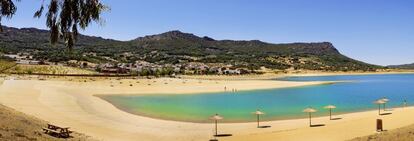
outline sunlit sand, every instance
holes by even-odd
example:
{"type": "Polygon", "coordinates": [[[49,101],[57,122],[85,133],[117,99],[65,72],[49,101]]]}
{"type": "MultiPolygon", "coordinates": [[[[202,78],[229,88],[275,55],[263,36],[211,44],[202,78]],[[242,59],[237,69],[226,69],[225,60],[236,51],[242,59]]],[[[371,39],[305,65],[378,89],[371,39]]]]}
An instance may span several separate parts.
{"type": "MultiPolygon", "coordinates": [[[[113,78],[101,80],[68,78],[61,80],[5,80],[0,88],[0,102],[4,105],[55,124],[69,127],[73,130],[93,137],[97,139],[110,140],[205,140],[213,138],[213,124],[180,122],[148,118],[127,113],[116,108],[113,105],[93,95],[118,94],[149,94],[153,93],[174,94],[188,94],[204,92],[217,92],[224,91],[224,87],[242,90],[277,88],[324,84],[333,82],[295,82],[260,80],[207,80],[166,78],[152,79],[132,79],[118,80],[113,78]]],[[[335,116],[343,119],[330,121],[328,117],[313,118],[313,123],[325,125],[318,127],[309,127],[308,119],[284,120],[280,121],[262,122],[261,124],[271,128],[256,128],[256,123],[231,123],[219,124],[219,134],[232,135],[225,137],[220,137],[220,140],[324,140],[344,140],[375,133],[375,119],[380,118],[384,119],[385,128],[389,130],[408,125],[414,124],[410,115],[414,115],[414,108],[407,108],[403,109],[394,109],[391,115],[383,116],[378,116],[376,111],[372,111],[339,115],[335,116]]]]}

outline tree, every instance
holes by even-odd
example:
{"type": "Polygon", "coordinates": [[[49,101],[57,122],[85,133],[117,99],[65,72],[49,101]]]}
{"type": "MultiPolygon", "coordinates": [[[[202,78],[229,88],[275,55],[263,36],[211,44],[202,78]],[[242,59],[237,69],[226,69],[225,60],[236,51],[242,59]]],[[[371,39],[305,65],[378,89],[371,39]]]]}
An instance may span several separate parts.
{"type": "MultiPolygon", "coordinates": [[[[100,16],[102,12],[110,9],[99,1],[101,0],[50,0],[46,14],[46,25],[50,30],[50,40],[52,44],[56,44],[58,42],[59,38],[63,40],[68,48],[72,49],[77,39],[78,34],[79,36],[78,28],[85,29],[92,21],[102,23],[100,16]]],[[[11,18],[16,13],[17,8],[13,2],[13,0],[0,0],[0,32],[2,31],[1,20],[2,17],[11,18]]],[[[39,10],[35,12],[34,17],[39,18],[41,17],[44,10],[44,0],[39,10]]],[[[19,1],[21,0],[14,0],[19,1]]]]}
{"type": "MultiPolygon", "coordinates": [[[[70,49],[72,49],[77,39],[78,34],[79,36],[78,28],[84,29],[93,21],[97,22],[101,22],[100,15],[102,12],[110,9],[99,1],[101,0],[50,0],[50,3],[48,7],[48,11],[46,13],[46,24],[50,31],[50,40],[52,44],[56,44],[58,42],[59,38],[63,39],[66,45],[70,49]]],[[[44,9],[44,4],[42,4],[39,10],[35,12],[34,17],[40,18],[42,14],[44,9]]]]}
{"type": "MultiPolygon", "coordinates": [[[[2,32],[3,31],[1,23],[2,17],[11,18],[12,18],[12,17],[15,13],[17,9],[13,1],[11,0],[0,0],[0,32],[2,32]]],[[[17,0],[15,1],[19,1],[21,0],[17,0]]]]}

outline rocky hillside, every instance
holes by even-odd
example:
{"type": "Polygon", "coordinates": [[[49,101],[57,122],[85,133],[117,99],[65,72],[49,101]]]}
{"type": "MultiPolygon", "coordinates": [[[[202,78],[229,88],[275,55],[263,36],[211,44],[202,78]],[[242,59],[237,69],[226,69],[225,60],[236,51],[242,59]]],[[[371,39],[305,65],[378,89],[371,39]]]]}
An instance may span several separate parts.
{"type": "Polygon", "coordinates": [[[300,69],[313,70],[340,71],[354,71],[358,70],[367,71],[372,71],[382,67],[364,63],[347,57],[342,55],[330,42],[277,44],[263,42],[258,40],[245,41],[225,40],[216,40],[210,37],[201,37],[188,33],[184,33],[180,31],[172,31],[160,34],[142,37],[129,41],[120,41],[89,36],[80,36],[78,41],[74,50],[70,52],[65,49],[62,42],[53,47],[49,43],[48,39],[49,35],[48,31],[31,28],[24,28],[20,29],[8,27],[5,27],[4,33],[0,33],[0,52],[8,53],[27,52],[33,53],[38,59],[56,62],[71,60],[78,60],[87,61],[95,63],[110,62],[133,62],[140,60],[158,64],[172,64],[192,62],[196,62],[213,65],[232,65],[238,67],[253,69],[258,69],[261,67],[283,70],[289,69],[294,70],[300,69]],[[96,55],[84,55],[91,52],[96,53],[96,55]]]}

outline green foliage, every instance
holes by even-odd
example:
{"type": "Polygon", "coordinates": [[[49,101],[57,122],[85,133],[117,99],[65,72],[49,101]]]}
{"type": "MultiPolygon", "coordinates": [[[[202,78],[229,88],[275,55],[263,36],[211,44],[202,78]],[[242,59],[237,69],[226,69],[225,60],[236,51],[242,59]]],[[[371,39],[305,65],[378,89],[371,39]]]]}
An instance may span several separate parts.
{"type": "MultiPolygon", "coordinates": [[[[100,14],[104,11],[108,9],[107,7],[100,2],[100,0],[50,0],[50,1],[46,15],[46,24],[50,31],[50,39],[51,43],[56,44],[59,37],[63,39],[69,49],[72,49],[77,38],[79,34],[78,31],[78,27],[84,29],[93,21],[100,22],[100,14]]],[[[36,11],[34,17],[41,17],[44,8],[43,4],[40,9],[36,11]]]]}
{"type": "MultiPolygon", "coordinates": [[[[78,39],[78,43],[71,52],[65,50],[65,45],[62,41],[53,47],[48,44],[49,31],[30,28],[19,29],[6,27],[7,32],[0,33],[0,51],[6,53],[29,52],[33,53],[35,57],[40,60],[47,60],[53,62],[64,62],[70,60],[88,61],[94,63],[113,63],[113,60],[109,60],[105,57],[111,58],[118,62],[125,63],[132,63],[138,60],[142,60],[157,64],[173,64],[191,62],[198,62],[208,64],[219,64],[232,65],[239,68],[246,68],[250,70],[256,70],[263,66],[267,68],[283,70],[292,68],[297,70],[300,69],[330,71],[372,71],[383,67],[368,64],[358,61],[352,59],[340,54],[332,44],[327,42],[317,43],[272,44],[259,41],[244,41],[214,40],[210,38],[201,38],[194,35],[177,31],[173,31],[157,35],[148,36],[129,41],[120,41],[80,35],[78,39]],[[97,55],[84,55],[92,52],[97,55]],[[130,55],[123,55],[126,53],[130,55]]],[[[141,72],[139,75],[145,76],[154,74],[163,75],[169,75],[171,70],[141,72]]]]}
{"type": "MultiPolygon", "coordinates": [[[[15,14],[17,9],[13,1],[14,0],[0,0],[0,32],[4,31],[3,30],[1,23],[2,17],[10,18],[15,14]]],[[[15,1],[19,1],[21,0],[17,0],[15,1]]]]}

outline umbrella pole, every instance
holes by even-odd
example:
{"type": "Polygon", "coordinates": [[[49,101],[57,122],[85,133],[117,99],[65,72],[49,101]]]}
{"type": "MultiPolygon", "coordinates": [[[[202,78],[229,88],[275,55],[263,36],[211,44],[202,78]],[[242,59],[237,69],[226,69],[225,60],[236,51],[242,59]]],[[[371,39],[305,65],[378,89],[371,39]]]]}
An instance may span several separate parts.
{"type": "Polygon", "coordinates": [[[217,130],[217,120],[215,120],[215,136],[217,136],[218,135],[217,130]]]}
{"type": "Polygon", "coordinates": [[[329,109],[330,115],[330,120],[332,120],[332,109],[329,109]]]}
{"type": "Polygon", "coordinates": [[[383,109],[385,112],[386,108],[386,103],[384,103],[383,105],[383,109]]]}
{"type": "Polygon", "coordinates": [[[379,109],[378,114],[381,115],[380,113],[381,111],[381,105],[379,103],[379,109]]]}
{"type": "Polygon", "coordinates": [[[309,120],[310,128],[312,126],[311,117],[311,113],[309,111],[309,120]]]}
{"type": "Polygon", "coordinates": [[[259,115],[257,115],[257,128],[259,128],[260,127],[259,122],[259,115]]]}

